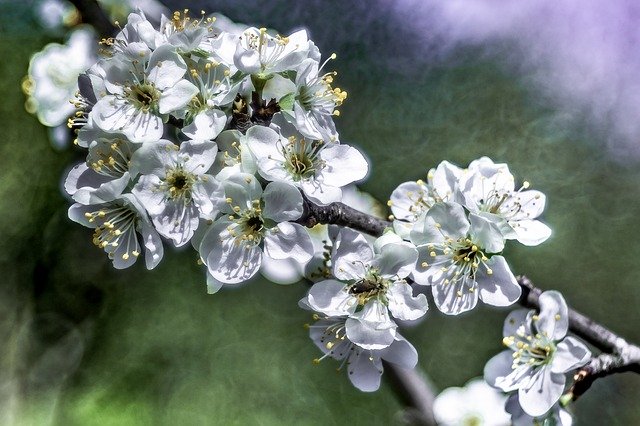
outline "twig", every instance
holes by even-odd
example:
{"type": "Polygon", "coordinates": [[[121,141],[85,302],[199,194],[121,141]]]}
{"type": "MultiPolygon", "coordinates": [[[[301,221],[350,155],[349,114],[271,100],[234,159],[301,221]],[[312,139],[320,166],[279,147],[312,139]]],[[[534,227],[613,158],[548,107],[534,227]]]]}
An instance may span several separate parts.
{"type": "Polygon", "coordinates": [[[312,227],[318,224],[331,224],[348,227],[375,236],[379,236],[383,233],[384,229],[391,226],[390,222],[379,219],[373,216],[359,211],[340,202],[336,202],[321,206],[317,205],[309,200],[303,194],[304,204],[304,211],[301,217],[297,222],[308,227],[312,227]]]}

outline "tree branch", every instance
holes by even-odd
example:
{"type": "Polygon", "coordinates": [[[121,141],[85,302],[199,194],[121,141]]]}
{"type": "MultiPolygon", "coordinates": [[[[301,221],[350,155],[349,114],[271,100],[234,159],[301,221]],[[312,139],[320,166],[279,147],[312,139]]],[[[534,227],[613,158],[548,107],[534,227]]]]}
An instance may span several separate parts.
{"type": "Polygon", "coordinates": [[[359,211],[340,202],[336,202],[321,206],[317,205],[306,198],[303,193],[303,204],[304,210],[302,215],[296,222],[311,228],[317,224],[331,224],[348,227],[374,236],[379,236],[383,234],[384,229],[391,226],[390,222],[380,219],[368,214],[359,211]]]}

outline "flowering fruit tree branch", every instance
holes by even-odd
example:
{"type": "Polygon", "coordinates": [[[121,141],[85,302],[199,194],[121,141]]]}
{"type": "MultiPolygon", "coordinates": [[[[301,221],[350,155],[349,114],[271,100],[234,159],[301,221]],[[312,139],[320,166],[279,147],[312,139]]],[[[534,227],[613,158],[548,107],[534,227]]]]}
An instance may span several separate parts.
{"type": "MultiPolygon", "coordinates": [[[[640,373],[640,347],[628,342],[607,328],[581,313],[569,308],[569,326],[571,331],[604,353],[591,359],[586,365],[579,369],[574,378],[574,383],[569,392],[574,400],[587,391],[595,380],[612,374],[630,371],[640,373]]],[[[319,206],[305,199],[305,210],[298,222],[307,226],[313,226],[318,223],[345,226],[375,236],[380,236],[385,229],[393,225],[389,222],[356,210],[342,203],[333,203],[323,206],[319,206]]],[[[518,283],[523,291],[519,303],[526,307],[539,309],[538,300],[543,291],[534,286],[530,279],[525,276],[518,276],[518,283]]],[[[403,372],[406,382],[404,386],[405,391],[410,392],[413,388],[408,384],[415,379],[403,372]]],[[[424,398],[429,398],[425,393],[424,398]]]]}

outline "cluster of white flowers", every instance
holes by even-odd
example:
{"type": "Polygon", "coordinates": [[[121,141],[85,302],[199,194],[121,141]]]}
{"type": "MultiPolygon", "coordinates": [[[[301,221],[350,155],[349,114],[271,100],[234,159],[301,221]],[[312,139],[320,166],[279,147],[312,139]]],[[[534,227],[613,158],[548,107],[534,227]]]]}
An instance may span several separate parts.
{"type": "Polygon", "coordinates": [[[69,210],[70,218],[95,230],[94,243],[107,252],[116,268],[128,268],[145,250],[146,266],[151,269],[159,263],[163,255],[163,237],[176,247],[192,242],[208,272],[210,290],[248,280],[258,272],[264,258],[308,262],[316,251],[308,230],[295,222],[303,213],[303,196],[319,205],[342,200],[342,188],[366,176],[369,164],[357,149],[340,143],[332,120],[347,94],[332,85],[335,72],[324,73],[319,51],[303,29],[285,37],[264,29],[242,27],[204,15],[193,19],[186,10],[161,19],[160,29],[155,29],[142,12],[132,13],[114,38],[101,40],[101,58],[79,78],[79,92],[74,103],[79,110],[68,124],[77,130],[76,145],[89,149],[86,161],[74,167],[68,175],[64,187],[76,203],[69,210]]]}
{"type": "Polygon", "coordinates": [[[494,357],[485,366],[485,380],[492,386],[505,392],[514,392],[507,401],[505,409],[512,415],[512,419],[515,425],[540,424],[559,424],[563,426],[571,426],[571,416],[561,408],[559,402],[566,384],[566,374],[585,364],[591,357],[591,352],[578,338],[567,336],[569,321],[568,308],[561,294],[556,291],[546,291],[539,297],[540,311],[522,309],[511,312],[505,321],[503,332],[503,344],[509,348],[494,357]]]}
{"type": "Polygon", "coordinates": [[[515,239],[526,245],[536,245],[546,240],[551,233],[548,227],[536,219],[544,210],[545,198],[541,192],[527,189],[530,183],[524,182],[521,188],[515,189],[515,181],[506,164],[496,164],[486,156],[472,162],[465,170],[445,161],[436,168],[429,171],[427,181],[407,182],[400,185],[392,194],[389,204],[393,213],[393,225],[396,233],[416,246],[419,259],[409,277],[417,284],[431,286],[435,303],[439,310],[447,314],[456,315],[474,308],[479,300],[494,306],[508,306],[517,301],[521,293],[520,287],[501,253],[504,249],[506,240],[515,239]]]}
{"type": "MultiPolygon", "coordinates": [[[[299,303],[302,308],[313,311],[314,325],[308,325],[311,338],[324,355],[341,361],[354,385],[364,391],[378,390],[384,362],[411,369],[417,362],[417,350],[397,331],[399,323],[420,321],[429,309],[423,286],[429,286],[437,309],[452,316],[473,309],[479,300],[495,307],[516,303],[522,291],[502,254],[507,240],[514,239],[526,245],[538,245],[550,236],[550,229],[537,220],[544,208],[545,196],[525,183],[517,190],[508,167],[483,157],[463,169],[445,161],[429,172],[427,181],[405,182],[391,194],[392,224],[377,240],[346,227],[318,225],[310,230],[298,223],[308,202],[323,205],[339,201],[374,212],[374,203],[352,188],[369,173],[367,161],[357,149],[340,143],[333,119],[347,94],[333,85],[335,72],[324,72],[320,53],[303,29],[284,37],[263,28],[243,27],[207,15],[192,19],[187,10],[162,18],[158,30],[140,12],[132,13],[114,38],[101,40],[101,58],[79,77],[75,106],[78,110],[68,124],[77,131],[76,145],[88,150],[86,161],[72,167],[63,186],[75,203],[69,209],[69,218],[95,230],[93,240],[119,269],[131,266],[144,251],[146,267],[152,269],[162,260],[164,243],[179,247],[191,243],[205,268],[209,293],[252,279],[260,271],[277,281],[292,282],[304,277],[315,283],[299,303]]],[[[546,415],[559,396],[559,374],[577,365],[569,356],[584,348],[570,338],[555,344],[566,332],[566,312],[554,311],[555,323],[549,323],[549,298],[556,300],[553,292],[542,296],[543,310],[540,315],[517,313],[508,318],[507,344],[517,350],[512,373],[500,376],[503,354],[487,366],[490,383],[507,391],[520,389],[519,400],[510,399],[506,409],[516,417],[546,415]],[[553,383],[553,396],[546,394],[542,402],[529,390],[553,383]]]]}

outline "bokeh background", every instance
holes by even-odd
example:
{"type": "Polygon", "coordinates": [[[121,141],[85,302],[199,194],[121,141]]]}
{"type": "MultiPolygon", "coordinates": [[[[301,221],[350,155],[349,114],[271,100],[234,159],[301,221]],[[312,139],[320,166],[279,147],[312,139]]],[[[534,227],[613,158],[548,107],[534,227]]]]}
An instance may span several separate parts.
{"type": "MultiPolygon", "coordinates": [[[[638,319],[640,260],[640,116],[637,29],[640,17],[632,2],[565,1],[562,7],[551,1],[512,2],[474,1],[226,1],[165,2],[170,7],[221,12],[235,21],[275,28],[285,34],[304,26],[325,55],[336,52],[337,82],[350,95],[337,122],[343,141],[359,146],[371,159],[371,176],[361,187],[383,201],[400,182],[424,177],[427,170],[445,158],[462,166],[483,154],[510,165],[515,176],[547,194],[548,204],[544,219],[555,231],[550,241],[533,249],[510,243],[505,254],[515,273],[528,275],[540,288],[560,290],[571,305],[636,343],[640,342],[638,319]]],[[[35,1],[1,1],[0,6],[0,239],[0,423],[11,425],[264,425],[399,424],[402,405],[387,383],[375,394],[359,393],[331,361],[315,366],[310,361],[318,355],[302,326],[310,317],[296,306],[308,287],[303,284],[280,286],[260,279],[240,289],[207,295],[204,274],[192,250],[168,250],[159,268],[147,272],[141,262],[126,271],[115,271],[104,254],[91,245],[91,231],[68,220],[60,183],[67,167],[81,159],[81,151],[51,147],[46,128],[25,111],[20,85],[32,54],[60,37],[43,30],[36,19],[35,1]]],[[[432,309],[423,323],[404,332],[419,350],[421,366],[439,389],[460,385],[481,374],[485,362],[501,349],[501,327],[508,310],[481,308],[452,319],[432,309]]],[[[640,377],[628,374],[600,380],[573,407],[581,425],[640,425],[640,377]]]]}

